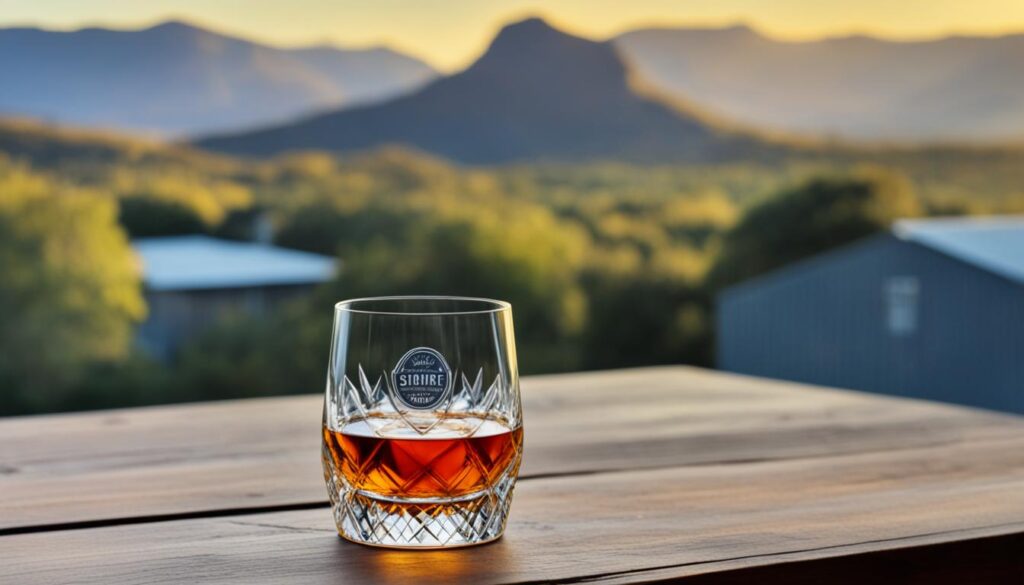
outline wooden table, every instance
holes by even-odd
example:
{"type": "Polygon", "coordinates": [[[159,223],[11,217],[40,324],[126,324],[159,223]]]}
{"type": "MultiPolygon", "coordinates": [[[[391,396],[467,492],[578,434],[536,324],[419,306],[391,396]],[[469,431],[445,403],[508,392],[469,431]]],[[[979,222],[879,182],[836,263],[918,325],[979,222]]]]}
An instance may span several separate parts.
{"type": "Polygon", "coordinates": [[[452,551],[412,552],[371,549],[338,539],[328,510],[319,459],[320,396],[301,396],[0,420],[0,583],[32,584],[203,583],[644,583],[682,580],[688,583],[888,583],[1024,583],[1024,419],[955,407],[762,380],[681,367],[670,367],[539,377],[523,380],[527,450],[506,536],[496,544],[452,551]]]}

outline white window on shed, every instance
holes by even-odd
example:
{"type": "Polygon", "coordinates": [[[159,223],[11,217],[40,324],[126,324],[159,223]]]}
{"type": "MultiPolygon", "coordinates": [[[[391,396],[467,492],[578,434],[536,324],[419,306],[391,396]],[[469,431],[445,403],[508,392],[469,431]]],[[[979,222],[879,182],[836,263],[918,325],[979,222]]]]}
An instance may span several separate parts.
{"type": "Polygon", "coordinates": [[[884,283],[883,290],[885,305],[887,331],[893,336],[900,337],[912,335],[916,331],[918,322],[918,304],[920,287],[918,278],[913,276],[895,276],[887,279],[884,283]]]}

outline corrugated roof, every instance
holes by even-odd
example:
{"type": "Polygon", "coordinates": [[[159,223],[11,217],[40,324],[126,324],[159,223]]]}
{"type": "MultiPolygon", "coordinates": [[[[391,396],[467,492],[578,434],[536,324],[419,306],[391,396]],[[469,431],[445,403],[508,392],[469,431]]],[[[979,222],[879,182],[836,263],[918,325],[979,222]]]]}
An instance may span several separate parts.
{"type": "Polygon", "coordinates": [[[313,284],[330,280],[336,273],[336,260],[331,257],[262,244],[218,239],[200,235],[136,239],[131,243],[141,261],[143,281],[147,289],[161,291],[209,289],[281,285],[313,284]]]}
{"type": "Polygon", "coordinates": [[[965,217],[900,220],[893,225],[893,234],[902,239],[917,243],[1017,282],[1024,284],[1024,216],[1003,216],[999,217],[965,217]]]}

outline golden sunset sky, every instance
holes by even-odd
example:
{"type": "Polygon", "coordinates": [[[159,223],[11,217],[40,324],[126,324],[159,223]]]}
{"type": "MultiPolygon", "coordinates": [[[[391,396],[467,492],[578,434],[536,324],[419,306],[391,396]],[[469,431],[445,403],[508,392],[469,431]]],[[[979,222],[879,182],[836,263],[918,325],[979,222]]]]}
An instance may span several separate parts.
{"type": "Polygon", "coordinates": [[[63,30],[93,25],[132,29],[174,17],[221,31],[288,46],[324,42],[347,46],[384,44],[412,53],[447,71],[459,68],[477,56],[501,24],[528,15],[541,15],[559,26],[582,35],[599,38],[640,26],[720,26],[743,21],[777,38],[800,39],[855,33],[866,33],[897,38],[923,38],[955,33],[992,35],[1024,31],[1024,0],[859,0],[855,2],[832,0],[550,0],[545,2],[519,0],[179,0],[174,2],[155,0],[0,0],[0,26],[32,25],[63,30]]]}

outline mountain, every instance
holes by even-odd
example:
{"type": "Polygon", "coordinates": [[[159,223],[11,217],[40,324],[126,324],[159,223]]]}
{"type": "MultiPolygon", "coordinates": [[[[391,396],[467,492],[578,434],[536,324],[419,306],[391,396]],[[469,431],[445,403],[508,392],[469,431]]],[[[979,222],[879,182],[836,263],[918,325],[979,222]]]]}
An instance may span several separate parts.
{"type": "Polygon", "coordinates": [[[299,49],[281,49],[223,35],[180,22],[168,22],[148,29],[131,31],[88,28],[67,33],[29,28],[0,28],[0,67],[5,81],[0,86],[0,114],[35,117],[55,122],[176,136],[242,129],[287,119],[313,110],[384,99],[412,90],[435,77],[437,72],[421,61],[385,48],[349,50],[325,46],[299,49]]]}
{"type": "Polygon", "coordinates": [[[237,161],[183,145],[112,131],[51,125],[30,119],[0,118],[0,162],[6,159],[29,165],[34,169],[50,170],[69,175],[99,175],[98,169],[111,165],[125,165],[136,169],[150,164],[170,166],[197,172],[209,168],[230,169],[238,165],[237,161]]]}
{"type": "Polygon", "coordinates": [[[739,122],[786,131],[836,135],[858,139],[936,140],[1020,140],[1024,134],[1024,34],[996,37],[950,37],[928,41],[898,42],[863,36],[854,36],[803,42],[788,42],[769,38],[744,25],[720,29],[650,29],[631,31],[613,40],[630,65],[661,90],[690,99],[713,112],[739,122]]]}
{"type": "Polygon", "coordinates": [[[532,18],[504,27],[481,58],[463,72],[435,81],[418,91],[387,102],[317,115],[297,122],[256,131],[210,137],[196,143],[204,148],[245,155],[268,155],[288,150],[315,149],[347,151],[391,143],[404,144],[458,161],[475,164],[547,160],[571,161],[599,159],[706,162],[738,157],[751,158],[770,155],[776,148],[750,136],[722,129],[680,106],[648,93],[626,67],[612,45],[576,37],[558,31],[540,19],[532,18]]]}

